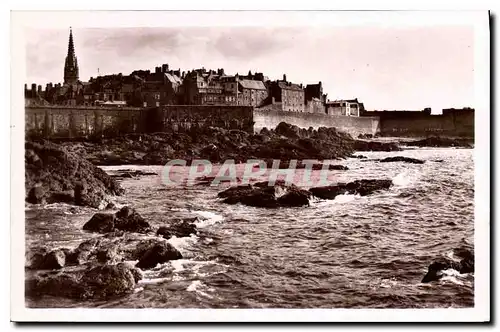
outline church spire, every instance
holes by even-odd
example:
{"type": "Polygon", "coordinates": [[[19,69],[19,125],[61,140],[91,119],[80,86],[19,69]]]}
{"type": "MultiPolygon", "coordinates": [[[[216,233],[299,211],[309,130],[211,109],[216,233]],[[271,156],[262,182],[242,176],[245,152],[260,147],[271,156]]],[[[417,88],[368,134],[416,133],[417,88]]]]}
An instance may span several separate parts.
{"type": "Polygon", "coordinates": [[[72,30],[70,26],[69,42],[68,45],[68,50],[65,62],[64,73],[64,83],[69,84],[76,83],[79,78],[79,72],[77,60],[75,53],[73,38],[72,30]]]}

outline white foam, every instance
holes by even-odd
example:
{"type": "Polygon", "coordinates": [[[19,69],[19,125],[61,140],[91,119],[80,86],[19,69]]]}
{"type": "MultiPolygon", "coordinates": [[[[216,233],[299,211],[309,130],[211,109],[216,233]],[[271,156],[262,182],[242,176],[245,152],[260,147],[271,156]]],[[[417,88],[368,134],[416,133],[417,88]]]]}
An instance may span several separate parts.
{"type": "MultiPolygon", "coordinates": [[[[213,296],[201,290],[201,289],[206,288],[207,288],[200,280],[194,280],[186,289],[186,291],[191,292],[195,292],[198,294],[205,296],[209,298],[213,298],[213,296]]],[[[209,288],[208,289],[208,291],[213,291],[213,289],[209,288]]]]}
{"type": "Polygon", "coordinates": [[[315,198],[310,199],[310,203],[312,206],[321,207],[325,207],[333,205],[348,203],[360,198],[362,197],[360,195],[346,194],[341,194],[343,195],[338,195],[333,199],[328,199],[326,200],[315,198]]]}
{"type": "Polygon", "coordinates": [[[167,278],[166,277],[162,278],[157,278],[143,279],[141,280],[136,284],[140,285],[151,284],[155,284],[162,283],[169,280],[171,278],[167,278]]]}
{"type": "Polygon", "coordinates": [[[190,246],[194,243],[198,241],[199,238],[194,234],[190,234],[190,236],[188,237],[179,237],[173,236],[169,239],[166,241],[169,243],[177,249],[179,250],[185,249],[185,248],[190,246]]]}
{"type": "Polygon", "coordinates": [[[400,173],[393,177],[392,180],[395,186],[403,187],[407,187],[409,186],[417,180],[419,176],[416,172],[410,172],[407,171],[400,173]]]}
{"type": "Polygon", "coordinates": [[[209,211],[192,211],[202,217],[202,220],[199,220],[194,223],[197,228],[203,228],[216,223],[221,222],[224,218],[223,216],[209,211]]]}

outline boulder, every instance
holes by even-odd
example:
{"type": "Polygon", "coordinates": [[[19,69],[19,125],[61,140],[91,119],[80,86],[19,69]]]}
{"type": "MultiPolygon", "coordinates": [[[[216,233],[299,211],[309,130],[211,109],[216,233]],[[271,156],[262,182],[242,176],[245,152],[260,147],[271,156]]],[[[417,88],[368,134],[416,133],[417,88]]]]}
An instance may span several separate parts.
{"type": "Polygon", "coordinates": [[[187,237],[192,234],[196,234],[197,231],[196,226],[194,223],[198,218],[192,218],[179,221],[172,221],[171,225],[165,226],[161,226],[157,231],[157,235],[161,236],[167,239],[171,238],[172,236],[181,237],[187,237]]]}
{"type": "Polygon", "coordinates": [[[140,215],[136,211],[136,210],[127,206],[124,206],[115,214],[116,218],[114,223],[115,229],[128,232],[145,233],[151,230],[150,224],[140,215]]]}
{"type": "Polygon", "coordinates": [[[36,185],[29,190],[26,200],[28,203],[37,204],[41,204],[46,203],[46,197],[48,193],[48,188],[45,187],[41,185],[36,185]]]}
{"type": "Polygon", "coordinates": [[[373,141],[355,140],[353,146],[354,150],[357,151],[382,151],[386,152],[395,151],[400,151],[401,149],[397,143],[393,142],[381,142],[373,141]]]}
{"type": "Polygon", "coordinates": [[[306,205],[310,205],[308,199],[311,194],[307,191],[299,188],[294,185],[285,185],[283,181],[277,181],[273,186],[269,186],[267,182],[260,182],[253,185],[245,185],[232,187],[218,194],[218,197],[224,198],[223,202],[229,204],[235,204],[240,203],[247,206],[273,208],[282,207],[297,207],[306,205]]]}
{"type": "Polygon", "coordinates": [[[454,253],[457,257],[457,259],[453,259],[446,257],[441,257],[434,261],[429,265],[427,274],[423,278],[421,282],[426,283],[438,280],[444,276],[443,271],[450,269],[453,269],[457,271],[462,274],[466,273],[470,273],[474,272],[474,264],[475,260],[473,251],[470,249],[465,247],[461,247],[453,250],[454,253]]]}
{"type": "Polygon", "coordinates": [[[97,208],[102,204],[102,199],[109,195],[121,195],[123,191],[119,184],[102,170],[83,158],[84,153],[72,151],[64,146],[46,141],[40,142],[26,141],[25,146],[25,189],[28,194],[26,198],[28,202],[42,203],[46,199],[51,202],[63,202],[97,208]]]}
{"type": "Polygon", "coordinates": [[[330,186],[318,187],[310,188],[309,190],[312,195],[319,198],[324,199],[334,199],[336,196],[344,194],[358,194],[361,196],[365,196],[373,193],[380,190],[388,189],[393,185],[392,180],[367,180],[363,179],[347,183],[339,183],[335,185],[330,186]]]}
{"type": "Polygon", "coordinates": [[[114,296],[124,295],[132,292],[136,284],[136,273],[131,271],[135,270],[123,263],[115,265],[106,265],[95,267],[87,271],[82,277],[81,282],[84,285],[85,291],[83,295],[84,298],[108,298],[114,296]]]}
{"type": "Polygon", "coordinates": [[[379,160],[381,162],[403,162],[417,164],[424,164],[425,162],[426,161],[414,158],[413,158],[401,156],[396,156],[392,157],[389,157],[379,160]]]}
{"type": "Polygon", "coordinates": [[[110,245],[98,249],[96,255],[96,257],[99,263],[103,263],[116,262],[119,260],[118,247],[117,245],[110,245]]]}
{"type": "Polygon", "coordinates": [[[168,242],[158,242],[148,249],[146,251],[139,260],[139,261],[135,266],[141,269],[150,269],[155,267],[156,265],[164,263],[171,260],[175,260],[183,258],[180,252],[168,242]]]}
{"type": "Polygon", "coordinates": [[[110,232],[114,230],[116,217],[115,214],[103,213],[96,213],[88,222],[84,224],[83,229],[88,231],[102,233],[110,232]]]}
{"type": "Polygon", "coordinates": [[[137,213],[135,209],[125,206],[114,214],[106,213],[96,213],[83,227],[84,230],[101,233],[108,233],[116,231],[131,232],[144,233],[148,232],[151,228],[148,222],[141,216],[137,213]]]}
{"type": "Polygon", "coordinates": [[[46,254],[43,260],[43,262],[39,267],[39,269],[60,269],[64,267],[65,265],[66,260],[66,256],[63,250],[59,249],[56,249],[46,254]]]}

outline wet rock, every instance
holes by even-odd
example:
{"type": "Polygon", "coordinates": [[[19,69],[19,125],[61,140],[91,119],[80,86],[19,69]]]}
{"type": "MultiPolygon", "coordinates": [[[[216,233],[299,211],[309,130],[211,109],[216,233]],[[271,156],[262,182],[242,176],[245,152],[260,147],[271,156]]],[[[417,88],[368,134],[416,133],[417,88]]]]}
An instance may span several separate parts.
{"type": "Polygon", "coordinates": [[[34,204],[41,204],[46,203],[46,196],[48,192],[48,188],[45,187],[41,185],[37,185],[29,190],[28,195],[26,199],[27,202],[34,204]]]}
{"type": "Polygon", "coordinates": [[[96,257],[98,261],[98,262],[103,263],[115,262],[119,260],[118,250],[118,246],[116,245],[111,245],[101,248],[97,251],[96,257]]]}
{"type": "Polygon", "coordinates": [[[196,226],[194,223],[198,218],[193,218],[180,221],[172,221],[170,225],[166,226],[161,226],[157,231],[157,235],[164,237],[165,239],[169,239],[173,236],[180,237],[187,237],[192,234],[196,234],[197,231],[196,226]]]}
{"type": "Polygon", "coordinates": [[[110,202],[106,205],[105,209],[108,210],[116,209],[116,204],[112,202],[110,202]]]}
{"type": "Polygon", "coordinates": [[[75,185],[74,194],[74,200],[76,205],[84,206],[88,206],[92,207],[97,208],[101,207],[105,198],[105,194],[104,191],[94,190],[84,183],[79,183],[75,185]]]}
{"type": "Polygon", "coordinates": [[[403,162],[417,164],[424,164],[425,162],[426,161],[414,158],[413,158],[401,156],[397,156],[393,157],[388,157],[380,160],[380,162],[403,162]]]}
{"type": "Polygon", "coordinates": [[[383,142],[371,141],[355,140],[353,146],[354,150],[357,151],[382,151],[386,152],[395,151],[400,151],[401,149],[397,143],[393,142],[383,142]]]}
{"type": "Polygon", "coordinates": [[[104,213],[96,213],[88,222],[84,224],[83,229],[88,231],[102,233],[110,232],[114,230],[116,217],[114,214],[104,213]]]}
{"type": "Polygon", "coordinates": [[[35,297],[39,296],[48,295],[82,300],[91,299],[102,300],[131,293],[135,287],[136,281],[142,278],[140,271],[123,263],[115,265],[104,265],[77,271],[67,272],[60,272],[56,274],[42,274],[26,280],[26,295],[35,297]]]}
{"type": "Polygon", "coordinates": [[[148,232],[151,228],[148,222],[146,222],[144,218],[137,213],[135,209],[125,206],[114,214],[106,213],[96,213],[83,227],[84,230],[101,233],[108,233],[117,231],[144,233],[148,232]]]}
{"type": "Polygon", "coordinates": [[[310,197],[310,193],[293,185],[285,185],[283,181],[278,181],[273,185],[269,187],[268,182],[260,182],[253,185],[247,185],[232,187],[218,194],[218,197],[224,198],[223,202],[229,204],[235,204],[240,203],[247,206],[273,208],[282,207],[303,206],[309,204],[308,198],[310,197]]]}
{"type": "Polygon", "coordinates": [[[462,274],[465,273],[470,273],[474,272],[474,255],[473,251],[467,248],[459,248],[454,250],[454,254],[458,257],[457,261],[450,258],[444,257],[439,258],[433,262],[429,265],[427,274],[423,278],[421,282],[426,283],[434,281],[441,279],[444,275],[443,271],[450,269],[453,269],[457,271],[462,274]]]}
{"type": "Polygon", "coordinates": [[[309,189],[313,196],[323,199],[334,199],[336,196],[344,194],[358,194],[361,196],[365,196],[373,193],[377,191],[382,190],[389,189],[393,185],[392,180],[366,180],[362,179],[347,183],[339,183],[335,185],[329,186],[320,187],[316,187],[309,189]]]}
{"type": "Polygon", "coordinates": [[[37,268],[42,269],[60,269],[64,267],[65,265],[66,260],[66,256],[63,250],[57,249],[46,254],[41,265],[37,268]]]}
{"type": "Polygon", "coordinates": [[[28,194],[26,198],[27,202],[37,202],[41,203],[45,200],[52,202],[63,202],[97,208],[101,205],[102,199],[109,195],[119,195],[123,193],[123,189],[101,169],[93,165],[88,161],[82,158],[82,154],[71,151],[60,145],[46,141],[38,142],[26,141],[25,146],[25,187],[28,194]]]}
{"type": "Polygon", "coordinates": [[[122,208],[115,214],[116,218],[114,223],[115,229],[128,232],[145,233],[151,230],[150,224],[138,213],[137,213],[135,209],[126,206],[122,208]]]}
{"type": "Polygon", "coordinates": [[[183,257],[179,251],[168,242],[158,242],[147,250],[135,266],[141,269],[147,269],[154,268],[156,265],[164,263],[171,260],[181,259],[183,257]]]}
{"type": "Polygon", "coordinates": [[[135,178],[141,176],[149,176],[158,175],[158,174],[154,172],[150,172],[138,170],[124,170],[120,171],[116,174],[111,175],[111,177],[116,178],[135,178]]]}
{"type": "Polygon", "coordinates": [[[428,147],[454,147],[473,148],[474,142],[474,138],[452,138],[436,136],[432,136],[421,140],[415,141],[406,142],[405,144],[409,146],[428,147]]]}
{"type": "Polygon", "coordinates": [[[69,190],[63,191],[51,192],[46,199],[47,203],[55,203],[60,202],[64,203],[73,204],[75,203],[75,197],[74,190],[69,190]]]}
{"type": "Polygon", "coordinates": [[[77,299],[81,299],[85,293],[84,285],[79,282],[80,276],[77,274],[60,273],[55,275],[47,275],[37,276],[31,279],[27,278],[25,282],[25,296],[36,297],[47,295],[77,299]]]}

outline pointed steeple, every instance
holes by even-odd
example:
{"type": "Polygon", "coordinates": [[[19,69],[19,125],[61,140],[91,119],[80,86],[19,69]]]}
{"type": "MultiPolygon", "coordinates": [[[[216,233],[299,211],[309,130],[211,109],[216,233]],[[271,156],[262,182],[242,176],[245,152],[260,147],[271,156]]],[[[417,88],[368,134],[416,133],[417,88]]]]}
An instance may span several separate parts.
{"type": "Polygon", "coordinates": [[[73,37],[72,30],[70,26],[70,32],[69,36],[68,49],[67,55],[65,60],[64,75],[64,83],[69,84],[76,83],[79,78],[79,72],[77,60],[75,53],[73,37]]]}

